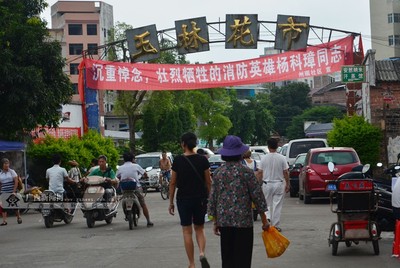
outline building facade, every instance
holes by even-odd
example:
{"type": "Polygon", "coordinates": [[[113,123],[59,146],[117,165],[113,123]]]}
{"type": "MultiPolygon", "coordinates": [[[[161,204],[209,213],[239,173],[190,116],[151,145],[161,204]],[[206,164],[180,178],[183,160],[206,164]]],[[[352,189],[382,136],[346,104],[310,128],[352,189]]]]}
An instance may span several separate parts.
{"type": "Polygon", "coordinates": [[[394,57],[400,57],[400,0],[370,0],[371,35],[372,37],[372,49],[376,49],[376,59],[379,60],[386,59],[394,57]]]}
{"type": "Polygon", "coordinates": [[[375,50],[369,50],[364,61],[367,73],[367,82],[363,84],[362,95],[362,99],[359,103],[362,108],[362,115],[370,122],[374,125],[382,129],[383,138],[382,145],[383,150],[382,155],[382,160],[386,163],[395,163],[397,160],[397,156],[400,151],[400,59],[384,60],[375,60],[375,50]]]}
{"type": "MultiPolygon", "coordinates": [[[[51,16],[52,28],[49,33],[57,40],[62,40],[62,56],[66,58],[67,64],[64,71],[68,74],[73,85],[75,93],[70,104],[64,106],[62,110],[63,116],[63,120],[60,127],[71,127],[71,124],[80,124],[83,132],[83,121],[76,118],[82,118],[82,107],[78,93],[78,82],[79,72],[78,67],[82,59],[83,51],[88,51],[87,56],[97,59],[102,55],[98,55],[98,46],[105,44],[109,38],[109,31],[113,26],[113,7],[106,3],[99,1],[57,1],[51,8],[51,16]],[[69,120],[63,115],[69,115],[69,120]]],[[[106,104],[104,102],[104,93],[100,90],[98,96],[99,111],[100,117],[98,122],[104,122],[104,116],[106,104]]]]}

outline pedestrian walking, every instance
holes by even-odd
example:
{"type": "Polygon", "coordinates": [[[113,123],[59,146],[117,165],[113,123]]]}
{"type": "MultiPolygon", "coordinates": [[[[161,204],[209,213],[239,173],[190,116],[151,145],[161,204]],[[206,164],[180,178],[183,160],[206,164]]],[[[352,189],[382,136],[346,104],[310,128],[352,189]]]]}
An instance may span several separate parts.
{"type": "Polygon", "coordinates": [[[213,216],[214,225],[213,229],[215,234],[220,236],[220,241],[222,264],[222,268],[251,268],[254,235],[253,222],[252,202],[254,202],[259,213],[260,213],[263,225],[262,229],[269,229],[269,224],[266,216],[267,206],[263,193],[253,170],[242,164],[242,155],[250,148],[244,145],[239,137],[235,136],[227,136],[223,143],[223,147],[218,152],[226,163],[217,169],[214,173],[208,207],[208,214],[213,216]]]}
{"type": "MultiPolygon", "coordinates": [[[[2,167],[0,174],[1,194],[12,194],[17,195],[18,180],[18,176],[16,172],[12,169],[10,167],[10,163],[8,159],[6,158],[1,159],[2,167]]],[[[3,206],[2,211],[2,220],[3,220],[0,226],[3,226],[7,225],[7,210],[3,206]]],[[[17,219],[17,223],[20,224],[22,223],[22,219],[21,219],[19,210],[15,208],[15,211],[17,219]]]]}
{"type": "Polygon", "coordinates": [[[169,214],[174,215],[175,211],[174,200],[176,187],[177,188],[176,201],[182,229],[185,249],[189,262],[189,268],[195,268],[193,234],[194,230],[199,250],[200,261],[202,268],[209,268],[210,266],[205,254],[206,239],[204,229],[205,216],[207,208],[207,200],[211,185],[210,173],[208,160],[203,156],[195,153],[194,149],[197,144],[197,138],[195,134],[191,133],[185,133],[181,138],[181,145],[184,152],[183,155],[177,156],[174,160],[172,167],[172,174],[170,184],[170,197],[169,214]]]}
{"type": "Polygon", "coordinates": [[[262,188],[265,196],[266,202],[268,205],[268,210],[267,217],[271,220],[271,224],[276,227],[278,231],[282,231],[280,227],[280,219],[283,202],[285,193],[289,192],[290,188],[289,179],[288,164],[284,156],[278,153],[277,154],[278,143],[276,139],[270,138],[267,142],[269,153],[262,157],[260,165],[260,172],[262,172],[263,178],[263,184],[262,188]]]}

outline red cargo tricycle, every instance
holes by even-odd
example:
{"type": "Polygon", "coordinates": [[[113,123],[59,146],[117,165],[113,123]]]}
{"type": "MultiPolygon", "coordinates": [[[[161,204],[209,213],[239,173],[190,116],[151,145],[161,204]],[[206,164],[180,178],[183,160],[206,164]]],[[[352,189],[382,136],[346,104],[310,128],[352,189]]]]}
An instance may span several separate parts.
{"type": "MultiPolygon", "coordinates": [[[[379,243],[380,237],[377,224],[374,220],[374,214],[377,209],[377,199],[374,190],[373,180],[369,178],[365,175],[368,171],[370,167],[368,164],[363,167],[362,172],[354,171],[346,173],[333,180],[327,182],[326,190],[330,192],[330,197],[331,211],[337,215],[337,222],[333,223],[331,227],[328,240],[329,246],[332,246],[332,255],[337,256],[339,242],[344,242],[348,248],[353,244],[358,245],[360,241],[372,242],[375,255],[379,255],[379,243]],[[336,207],[334,204],[334,199],[336,199],[336,207]]],[[[334,163],[330,162],[327,165],[332,175],[335,168],[334,163]]]]}

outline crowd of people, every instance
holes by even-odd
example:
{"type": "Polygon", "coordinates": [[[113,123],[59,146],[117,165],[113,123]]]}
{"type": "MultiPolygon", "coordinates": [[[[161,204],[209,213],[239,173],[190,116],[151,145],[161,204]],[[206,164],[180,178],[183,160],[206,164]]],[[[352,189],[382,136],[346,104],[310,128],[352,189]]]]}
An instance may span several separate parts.
{"type": "MultiPolygon", "coordinates": [[[[244,144],[239,137],[230,135],[224,139],[223,146],[218,152],[226,163],[215,170],[211,179],[210,168],[206,153],[195,150],[197,143],[197,136],[193,133],[185,133],[181,138],[182,155],[176,156],[172,164],[164,151],[159,163],[161,171],[160,180],[165,176],[169,182],[169,191],[170,201],[168,210],[169,214],[174,215],[178,212],[182,229],[184,245],[189,263],[189,268],[195,268],[195,254],[193,233],[198,246],[199,258],[202,268],[211,267],[205,254],[206,246],[206,238],[204,230],[204,226],[206,215],[213,221],[213,230],[215,235],[220,236],[220,244],[222,264],[222,268],[246,268],[251,267],[254,231],[252,205],[256,208],[261,217],[263,231],[272,226],[281,232],[280,219],[284,196],[290,189],[289,179],[288,164],[283,156],[277,153],[278,143],[274,138],[267,141],[269,153],[262,158],[259,164],[251,158],[251,153],[248,146],[244,144]]],[[[86,176],[100,176],[106,178],[107,186],[105,190],[105,198],[109,198],[119,183],[134,181],[137,187],[135,191],[149,227],[155,225],[151,222],[149,211],[142,193],[140,185],[140,178],[145,175],[146,171],[136,163],[133,153],[128,152],[123,155],[124,164],[119,167],[116,173],[107,164],[107,157],[102,155],[92,161],[90,169],[83,176],[75,159],[68,162],[72,168],[68,171],[60,166],[61,158],[58,154],[53,156],[53,167],[46,170],[46,177],[49,182],[49,189],[60,195],[65,195],[64,182],[72,186],[76,191],[85,181],[86,176]]],[[[0,174],[1,193],[17,193],[18,176],[14,170],[10,168],[10,161],[5,158],[1,160],[2,166],[0,174]]],[[[7,225],[7,211],[3,209],[1,226],[7,225]]],[[[17,223],[23,223],[20,214],[16,211],[17,223]]],[[[398,216],[398,207],[393,207],[398,216]]]]}

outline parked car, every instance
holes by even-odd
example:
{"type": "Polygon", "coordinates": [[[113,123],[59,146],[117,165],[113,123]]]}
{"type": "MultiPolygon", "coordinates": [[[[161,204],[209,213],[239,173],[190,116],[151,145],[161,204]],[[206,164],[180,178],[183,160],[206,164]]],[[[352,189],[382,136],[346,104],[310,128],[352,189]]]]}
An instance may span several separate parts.
{"type": "Polygon", "coordinates": [[[326,139],[318,138],[307,138],[305,139],[299,139],[291,140],[288,144],[287,151],[285,155],[286,158],[289,165],[290,166],[292,166],[298,154],[303,153],[307,153],[310,149],[315,148],[328,147],[326,139]]]}
{"type": "Polygon", "coordinates": [[[264,154],[268,154],[269,153],[268,146],[250,146],[250,151],[264,154]]]}
{"type": "Polygon", "coordinates": [[[361,165],[359,158],[356,152],[353,148],[339,147],[333,148],[320,148],[310,149],[306,156],[304,166],[301,170],[299,177],[299,199],[304,201],[305,204],[310,204],[313,197],[328,197],[328,192],[325,191],[326,184],[325,180],[332,180],[337,178],[344,173],[349,172],[355,167],[361,165]],[[332,162],[336,165],[332,175],[328,170],[327,163],[332,162]]]}
{"type": "Polygon", "coordinates": [[[265,154],[262,153],[252,152],[251,157],[255,162],[256,160],[257,166],[258,167],[259,167],[261,159],[265,154]]]}
{"type": "Polygon", "coordinates": [[[302,153],[297,156],[292,167],[289,170],[290,191],[290,197],[295,197],[298,195],[299,191],[299,176],[300,172],[304,165],[306,156],[307,155],[306,153],[302,153]]]}
{"type": "Polygon", "coordinates": [[[288,143],[284,144],[281,148],[278,153],[279,153],[284,156],[286,157],[287,150],[288,146],[288,143]]]}
{"type": "Polygon", "coordinates": [[[219,167],[225,163],[224,159],[223,161],[220,154],[214,154],[208,159],[210,164],[210,171],[212,176],[214,172],[218,167],[219,167]]]}
{"type": "MultiPolygon", "coordinates": [[[[136,156],[135,160],[138,165],[139,165],[144,169],[151,167],[152,168],[148,173],[147,171],[148,178],[145,182],[144,180],[145,187],[152,188],[159,190],[159,179],[160,171],[159,162],[162,157],[162,152],[148,152],[150,153],[141,154],[136,156]]],[[[171,153],[167,151],[167,156],[170,160],[172,164],[173,161],[173,157],[171,153]]]]}

